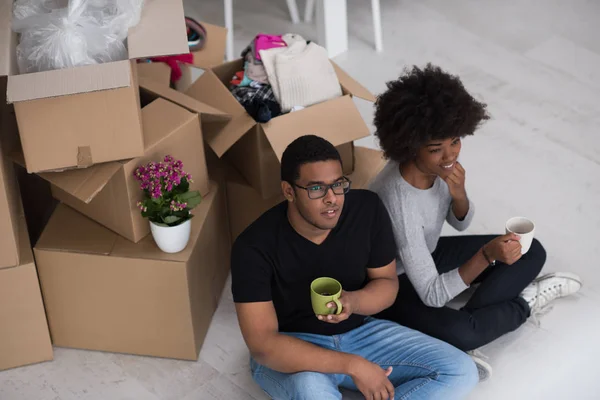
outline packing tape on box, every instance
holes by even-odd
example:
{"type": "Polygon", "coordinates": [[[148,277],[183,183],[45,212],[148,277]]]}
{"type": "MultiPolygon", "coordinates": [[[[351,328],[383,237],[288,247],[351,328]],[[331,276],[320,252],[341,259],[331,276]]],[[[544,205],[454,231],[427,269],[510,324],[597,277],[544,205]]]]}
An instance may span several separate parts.
{"type": "Polygon", "coordinates": [[[93,165],[93,161],[92,157],[91,148],[88,146],[80,146],[79,148],[78,146],[77,162],[77,166],[80,168],[86,168],[92,165],[93,165]]]}

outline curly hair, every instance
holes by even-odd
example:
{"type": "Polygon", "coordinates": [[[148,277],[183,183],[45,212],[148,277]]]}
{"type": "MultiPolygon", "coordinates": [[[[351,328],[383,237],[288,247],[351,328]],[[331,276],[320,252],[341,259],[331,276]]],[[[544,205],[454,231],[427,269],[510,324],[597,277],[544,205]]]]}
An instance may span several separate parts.
{"type": "Polygon", "coordinates": [[[281,164],[281,180],[293,184],[300,176],[300,167],[305,164],[314,162],[334,160],[342,163],[340,154],[334,146],[327,140],[315,135],[306,135],[300,137],[289,144],[282,155],[281,164]]]}
{"type": "Polygon", "coordinates": [[[445,72],[437,66],[427,64],[423,70],[414,65],[412,70],[406,70],[397,80],[386,82],[387,90],[376,99],[374,123],[376,129],[375,136],[378,138],[385,157],[401,164],[411,160],[419,149],[430,141],[472,135],[482,122],[490,118],[486,110],[487,105],[476,100],[468,93],[458,77],[445,72]]]}

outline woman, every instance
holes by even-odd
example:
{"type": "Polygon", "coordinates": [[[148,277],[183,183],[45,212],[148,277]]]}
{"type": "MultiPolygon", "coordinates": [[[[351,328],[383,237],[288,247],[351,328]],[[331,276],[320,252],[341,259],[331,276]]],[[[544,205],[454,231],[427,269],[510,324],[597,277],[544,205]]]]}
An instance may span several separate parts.
{"type": "MultiPolygon", "coordinates": [[[[444,220],[461,232],[468,227],[474,215],[474,207],[465,190],[465,170],[458,160],[463,137],[473,134],[482,122],[489,119],[485,105],[475,100],[464,88],[459,78],[428,64],[424,69],[414,68],[396,80],[387,84],[388,90],[377,99],[375,117],[376,135],[389,162],[372,183],[370,189],[378,193],[389,211],[399,252],[398,256],[399,292],[394,305],[378,315],[448,342],[464,351],[471,351],[519,327],[531,316],[538,313],[554,300],[577,292],[581,286],[580,278],[570,273],[557,273],[538,276],[546,260],[546,252],[538,240],[534,240],[528,252],[522,256],[519,238],[516,234],[440,237],[444,220]],[[460,311],[447,307],[447,303],[475,283],[481,284],[460,311]]],[[[482,381],[491,375],[491,367],[474,355],[482,381]]]]}

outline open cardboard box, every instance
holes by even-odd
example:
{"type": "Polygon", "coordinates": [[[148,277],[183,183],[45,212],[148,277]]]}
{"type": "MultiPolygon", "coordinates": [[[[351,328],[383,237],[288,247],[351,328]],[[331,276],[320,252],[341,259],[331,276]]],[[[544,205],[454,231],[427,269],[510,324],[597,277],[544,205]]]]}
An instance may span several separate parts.
{"type": "Polygon", "coordinates": [[[243,70],[243,60],[239,59],[207,70],[186,92],[190,96],[228,113],[233,117],[225,127],[221,126],[205,130],[205,139],[217,156],[221,157],[227,153],[230,161],[244,177],[260,194],[264,200],[277,194],[279,190],[279,168],[281,157],[286,147],[295,139],[306,134],[314,134],[329,140],[343,155],[344,172],[348,174],[353,171],[353,141],[369,135],[369,130],[353,102],[352,95],[370,101],[375,101],[374,96],[333,62],[344,96],[276,117],[267,123],[257,123],[246,111],[230,92],[228,88],[231,77],[238,71],[243,70]]]}
{"type": "MultiPolygon", "coordinates": [[[[227,195],[231,236],[233,241],[254,221],[266,211],[284,200],[284,196],[280,193],[267,199],[263,199],[257,191],[246,182],[239,173],[232,168],[226,166],[227,182],[227,195]]],[[[363,147],[355,147],[355,171],[348,177],[352,182],[352,189],[366,189],[370,183],[383,168],[386,162],[381,151],[371,149],[363,147]]]]}
{"type": "Polygon", "coordinates": [[[151,161],[162,161],[165,155],[170,155],[183,161],[185,171],[191,174],[194,181],[189,189],[198,190],[203,197],[209,192],[209,180],[205,157],[203,136],[200,122],[216,124],[224,124],[229,120],[229,116],[220,111],[150,79],[140,79],[140,92],[143,103],[148,103],[142,110],[145,148],[144,155],[130,160],[100,164],[84,169],[42,173],[38,175],[51,183],[54,197],[133,242],[138,242],[150,232],[149,222],[142,217],[136,203],[143,198],[143,193],[139,188],[139,182],[134,179],[133,173],[136,168],[151,161]]]}
{"type": "MultiPolygon", "coordinates": [[[[207,32],[207,40],[203,48],[198,51],[192,52],[194,61],[191,67],[204,69],[208,69],[222,64],[225,56],[227,29],[223,27],[201,22],[207,32]]],[[[171,70],[165,63],[157,62],[144,62],[137,64],[138,76],[152,79],[159,83],[167,86],[171,86],[171,70]]],[[[182,75],[181,79],[174,84],[177,90],[185,91],[192,83],[192,68],[186,64],[180,64],[182,75]]]]}
{"type": "Polygon", "coordinates": [[[150,235],[135,245],[65,205],[59,205],[34,249],[52,337],[56,346],[173,358],[196,360],[220,298],[229,270],[231,246],[224,187],[212,182],[210,192],[195,210],[190,241],[182,253],[170,254],[160,252],[150,235]]]}
{"type": "Polygon", "coordinates": [[[13,0],[0,0],[0,76],[8,76],[7,100],[14,105],[27,169],[29,173],[78,167],[88,167],[94,164],[142,156],[144,149],[135,64],[135,59],[153,56],[185,53],[189,51],[184,20],[182,0],[145,0],[140,24],[130,30],[127,41],[130,60],[20,75],[17,70],[15,49],[17,38],[11,30],[13,0]]]}
{"type": "Polygon", "coordinates": [[[28,236],[25,219],[21,217],[18,222],[20,261],[18,265],[0,268],[0,370],[8,369],[53,359],[53,351],[35,264],[28,236]]]}

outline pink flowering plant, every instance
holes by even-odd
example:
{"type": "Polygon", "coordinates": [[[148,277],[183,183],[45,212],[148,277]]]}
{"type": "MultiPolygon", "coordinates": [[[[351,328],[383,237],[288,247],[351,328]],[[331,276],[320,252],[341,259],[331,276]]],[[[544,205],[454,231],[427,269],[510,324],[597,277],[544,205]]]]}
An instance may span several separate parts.
{"type": "Polygon", "coordinates": [[[160,226],[176,226],[183,223],[193,217],[190,210],[197,206],[201,201],[201,194],[197,191],[189,191],[189,185],[193,182],[191,175],[183,170],[183,164],[181,160],[175,160],[172,156],[166,155],[163,162],[150,162],[146,165],[137,167],[134,173],[134,178],[140,182],[140,188],[144,193],[144,199],[136,204],[141,211],[143,217],[160,226]]]}

